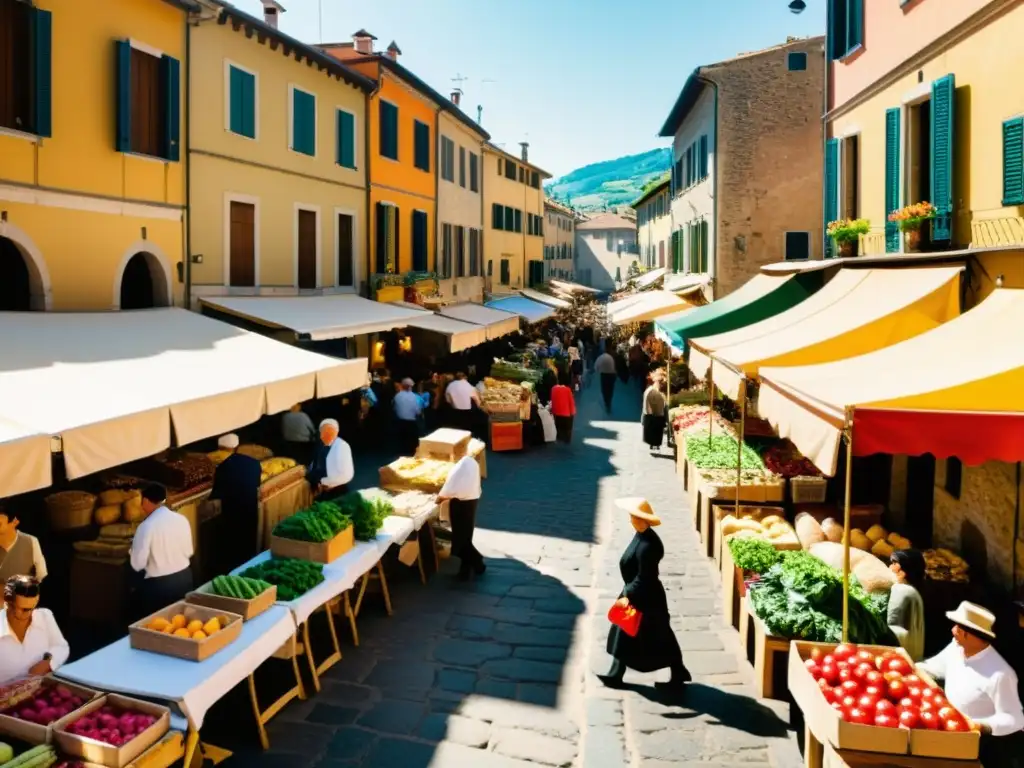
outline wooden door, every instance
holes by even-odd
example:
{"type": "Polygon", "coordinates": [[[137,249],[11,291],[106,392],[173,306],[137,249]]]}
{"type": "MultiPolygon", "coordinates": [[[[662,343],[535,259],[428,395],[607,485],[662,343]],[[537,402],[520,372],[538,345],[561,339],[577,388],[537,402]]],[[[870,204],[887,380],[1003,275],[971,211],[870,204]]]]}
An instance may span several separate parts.
{"type": "Polygon", "coordinates": [[[230,204],[230,231],[229,282],[231,287],[252,287],[256,286],[255,267],[255,205],[233,201],[230,204]]]}
{"type": "Polygon", "coordinates": [[[316,246],[317,234],[317,215],[314,211],[304,210],[298,210],[298,288],[303,289],[313,289],[317,287],[317,250],[316,246]]]}
{"type": "Polygon", "coordinates": [[[337,276],[337,285],[347,287],[354,287],[354,264],[353,241],[353,216],[346,214],[338,214],[337,223],[338,253],[337,276]]]}

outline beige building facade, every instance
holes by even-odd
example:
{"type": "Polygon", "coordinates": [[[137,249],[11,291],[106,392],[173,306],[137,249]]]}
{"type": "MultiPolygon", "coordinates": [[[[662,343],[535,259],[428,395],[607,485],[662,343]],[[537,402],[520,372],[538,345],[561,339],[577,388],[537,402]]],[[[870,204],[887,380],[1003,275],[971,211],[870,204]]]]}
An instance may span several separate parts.
{"type": "Polygon", "coordinates": [[[545,202],[544,237],[544,251],[545,279],[562,279],[575,280],[574,262],[575,230],[577,215],[572,209],[547,198],[545,202]]]}

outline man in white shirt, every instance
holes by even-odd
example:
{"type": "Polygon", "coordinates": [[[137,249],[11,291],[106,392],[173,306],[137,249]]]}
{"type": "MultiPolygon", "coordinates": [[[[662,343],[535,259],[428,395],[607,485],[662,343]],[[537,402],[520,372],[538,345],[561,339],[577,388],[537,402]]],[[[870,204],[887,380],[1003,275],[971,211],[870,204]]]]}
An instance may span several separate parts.
{"type": "Polygon", "coordinates": [[[964,600],[956,610],[946,615],[953,623],[953,641],[938,655],[917,665],[919,669],[941,680],[949,703],[972,722],[982,732],[982,763],[986,766],[1014,766],[1013,760],[1024,757],[1020,748],[1021,732],[1024,728],[1024,713],[1018,692],[1018,679],[1013,669],[993,647],[995,615],[982,607],[964,600]]]}
{"type": "Polygon", "coordinates": [[[473,410],[474,402],[478,407],[481,403],[479,392],[467,381],[465,372],[459,372],[455,374],[455,378],[448,386],[445,393],[445,398],[452,410],[451,427],[468,431],[473,431],[473,410]]]}
{"type": "Polygon", "coordinates": [[[139,526],[132,541],[130,563],[133,570],[142,577],[136,586],[135,601],[136,619],[143,618],[184,597],[194,587],[191,560],[194,553],[193,536],[190,523],[184,516],[166,507],[166,489],[160,484],[151,484],[142,491],[142,508],[146,517],[139,526]]]}
{"type": "Polygon", "coordinates": [[[21,575],[30,575],[40,582],[48,575],[47,567],[38,540],[33,536],[20,532],[18,528],[20,522],[17,517],[10,516],[0,508],[0,584],[12,576],[21,575]]]}
{"type": "Polygon", "coordinates": [[[4,582],[4,606],[0,611],[0,684],[30,676],[45,675],[55,671],[68,660],[70,649],[50,610],[37,607],[40,599],[40,588],[38,580],[26,575],[15,575],[4,582]]]}
{"type": "Polygon", "coordinates": [[[482,556],[473,544],[476,511],[482,491],[480,469],[476,459],[466,455],[456,463],[437,496],[437,503],[450,502],[450,518],[452,530],[452,554],[460,558],[460,567],[457,578],[461,580],[467,580],[472,572],[480,576],[487,570],[482,556]]]}
{"type": "Polygon", "coordinates": [[[595,371],[599,376],[602,396],[604,401],[606,413],[610,415],[617,371],[616,361],[612,353],[612,342],[608,341],[602,354],[597,357],[594,366],[595,371]]]}
{"type": "Polygon", "coordinates": [[[354,476],[354,466],[351,449],[347,442],[339,437],[339,423],[334,419],[324,419],[320,425],[320,445],[311,465],[307,471],[307,479],[318,500],[332,500],[347,493],[349,484],[354,476]]]}
{"type": "Polygon", "coordinates": [[[413,391],[414,383],[412,379],[406,378],[401,383],[401,389],[396,395],[393,401],[393,408],[395,416],[401,454],[407,456],[414,456],[419,440],[419,418],[423,411],[422,399],[413,391]]]}

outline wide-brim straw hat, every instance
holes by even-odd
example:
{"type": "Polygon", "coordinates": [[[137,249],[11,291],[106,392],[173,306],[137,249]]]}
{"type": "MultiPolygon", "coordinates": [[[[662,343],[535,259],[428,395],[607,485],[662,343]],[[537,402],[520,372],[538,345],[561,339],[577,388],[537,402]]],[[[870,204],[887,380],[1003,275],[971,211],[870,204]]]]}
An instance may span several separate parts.
{"type": "Polygon", "coordinates": [[[996,638],[993,628],[995,621],[995,617],[993,613],[979,605],[963,600],[955,611],[946,612],[947,618],[954,623],[970,631],[992,640],[996,638]]]}
{"type": "Polygon", "coordinates": [[[661,520],[655,513],[649,502],[645,498],[639,497],[618,498],[615,502],[617,506],[627,512],[633,517],[647,521],[653,526],[657,526],[661,524],[661,520]]]}

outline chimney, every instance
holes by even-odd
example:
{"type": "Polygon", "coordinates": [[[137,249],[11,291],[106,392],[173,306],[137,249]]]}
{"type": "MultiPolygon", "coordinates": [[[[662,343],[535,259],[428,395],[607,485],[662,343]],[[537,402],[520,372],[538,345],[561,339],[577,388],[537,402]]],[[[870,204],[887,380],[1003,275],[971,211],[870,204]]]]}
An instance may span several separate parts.
{"type": "Polygon", "coordinates": [[[361,54],[372,55],[373,51],[373,41],[377,39],[363,28],[352,35],[355,51],[361,54]]]}
{"type": "Polygon", "coordinates": [[[461,89],[454,89],[451,93],[451,101],[456,107],[460,106],[462,92],[461,89]]]}
{"type": "Polygon", "coordinates": [[[386,54],[392,61],[397,61],[402,52],[397,45],[395,41],[392,41],[386,50],[386,54]]]}
{"type": "Polygon", "coordinates": [[[521,150],[521,158],[523,162],[528,162],[528,154],[529,142],[520,142],[521,150]]]}
{"type": "Polygon", "coordinates": [[[282,5],[274,0],[262,0],[264,15],[264,20],[267,25],[275,29],[279,29],[279,15],[287,10],[282,5]]]}

